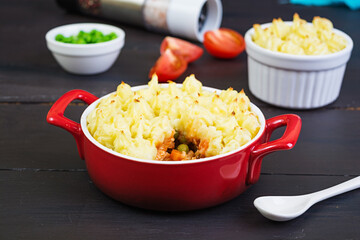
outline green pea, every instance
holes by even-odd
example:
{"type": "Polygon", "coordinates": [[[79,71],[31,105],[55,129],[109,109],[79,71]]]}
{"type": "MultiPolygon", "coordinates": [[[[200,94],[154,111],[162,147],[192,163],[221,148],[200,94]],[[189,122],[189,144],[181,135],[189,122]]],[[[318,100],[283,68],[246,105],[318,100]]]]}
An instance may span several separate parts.
{"type": "Polygon", "coordinates": [[[95,36],[97,36],[101,38],[104,36],[102,32],[98,31],[96,31],[95,36]]]}
{"type": "Polygon", "coordinates": [[[76,40],[76,44],[87,44],[87,43],[84,39],[80,38],[76,40]]]}
{"type": "Polygon", "coordinates": [[[61,34],[57,34],[55,38],[56,41],[58,41],[62,42],[63,41],[65,37],[61,34]]]}
{"type": "Polygon", "coordinates": [[[108,34],[110,40],[117,38],[117,36],[114,32],[110,32],[112,33],[108,34]]]}
{"type": "Polygon", "coordinates": [[[181,152],[185,152],[188,153],[189,152],[189,148],[188,145],[184,144],[180,144],[177,148],[177,150],[181,152]]]}
{"type": "Polygon", "coordinates": [[[109,41],[110,40],[109,35],[105,35],[102,39],[103,42],[109,41]]]}
{"type": "Polygon", "coordinates": [[[174,137],[176,140],[179,136],[179,132],[177,131],[175,131],[174,136],[174,137]]]}
{"type": "Polygon", "coordinates": [[[74,38],[72,37],[66,37],[65,39],[64,37],[64,42],[67,43],[74,43],[73,39],[74,41],[74,38]]]}
{"type": "Polygon", "coordinates": [[[90,34],[86,33],[83,35],[83,39],[84,39],[86,43],[91,43],[92,38],[90,34]]]}
{"type": "Polygon", "coordinates": [[[85,32],[81,30],[78,34],[78,37],[81,37],[85,35],[86,33],[85,32]]]}
{"type": "Polygon", "coordinates": [[[99,43],[100,42],[100,38],[94,37],[93,36],[91,43],[99,43]]]}

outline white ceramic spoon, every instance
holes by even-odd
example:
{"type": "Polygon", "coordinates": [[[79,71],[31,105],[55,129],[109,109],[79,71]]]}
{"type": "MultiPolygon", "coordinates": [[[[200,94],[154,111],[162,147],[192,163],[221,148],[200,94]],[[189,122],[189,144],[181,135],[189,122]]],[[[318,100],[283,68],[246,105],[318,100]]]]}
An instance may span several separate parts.
{"type": "Polygon", "coordinates": [[[254,200],[254,204],[255,206],[263,216],[269,219],[276,221],[285,221],[293,219],[301,215],[307,210],[314,204],[318,202],[326,199],[360,187],[360,176],[350,180],[326,189],[316,192],[308,194],[295,196],[272,196],[260,197],[254,200]]]}

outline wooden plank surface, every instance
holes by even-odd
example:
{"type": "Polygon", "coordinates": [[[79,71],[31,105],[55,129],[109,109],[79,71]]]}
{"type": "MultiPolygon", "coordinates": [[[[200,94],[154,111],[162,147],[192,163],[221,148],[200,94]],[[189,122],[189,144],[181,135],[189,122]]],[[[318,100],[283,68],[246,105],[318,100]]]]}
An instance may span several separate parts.
{"type": "MultiPolygon", "coordinates": [[[[290,174],[328,174],[332,175],[355,174],[360,174],[360,167],[358,163],[360,156],[358,149],[360,145],[360,127],[358,123],[360,118],[360,111],[352,110],[339,110],[293,111],[271,108],[264,108],[263,112],[267,119],[281,114],[292,113],[298,114],[302,119],[302,130],[297,144],[293,150],[273,153],[264,158],[262,172],[267,173],[290,174]]],[[[26,168],[41,169],[84,169],[85,165],[78,155],[75,142],[72,136],[64,130],[50,125],[46,121],[46,115],[51,106],[46,104],[39,105],[27,104],[0,105],[0,125],[8,127],[0,128],[0,150],[2,157],[0,164],[0,169],[26,168]]],[[[82,112],[86,106],[71,105],[66,112],[66,116],[78,122],[82,112]]],[[[284,131],[280,129],[273,134],[273,139],[279,138],[284,131]]]]}
{"type": "MultiPolygon", "coordinates": [[[[112,91],[116,85],[123,81],[135,85],[146,84],[149,70],[159,56],[159,47],[164,35],[151,32],[112,21],[87,17],[76,14],[67,14],[52,1],[43,0],[35,3],[27,1],[12,1],[0,7],[0,14],[3,20],[1,24],[0,36],[14,36],[19,34],[23,38],[1,37],[2,53],[0,57],[0,86],[7,86],[0,88],[0,102],[53,102],[66,91],[76,88],[84,89],[100,96],[112,91]],[[126,32],[126,42],[122,52],[112,68],[108,72],[93,76],[81,76],[69,74],[62,70],[46,48],[45,35],[47,31],[56,26],[75,22],[99,22],[112,24],[122,27],[126,32]],[[20,13],[14,15],[14,10],[20,13]]],[[[285,20],[291,20],[293,13],[297,12],[306,20],[311,21],[313,16],[318,15],[329,18],[334,22],[334,26],[349,34],[355,43],[360,41],[360,34],[351,23],[360,22],[360,16],[357,11],[351,11],[344,7],[316,7],[310,8],[298,5],[284,4],[279,4],[277,0],[263,0],[255,5],[250,1],[229,1],[223,1],[224,9],[224,17],[222,26],[235,29],[244,34],[255,23],[262,23],[271,21],[275,17],[281,17],[285,20]]],[[[246,53],[231,61],[224,61],[212,58],[205,52],[201,59],[190,65],[183,77],[193,72],[205,85],[222,89],[231,86],[239,90],[244,88],[250,97],[252,95],[248,90],[246,53]]],[[[360,103],[359,93],[355,90],[360,88],[360,82],[356,80],[360,74],[360,70],[357,66],[359,61],[359,49],[355,48],[347,68],[340,96],[336,102],[326,108],[343,107],[358,107],[360,103]]],[[[259,105],[267,105],[254,98],[253,102],[259,105]]]]}
{"type": "Polygon", "coordinates": [[[260,181],[238,197],[220,206],[202,210],[178,213],[170,213],[147,211],[125,205],[110,199],[99,191],[88,178],[87,173],[83,172],[21,171],[2,171],[0,175],[0,188],[2,193],[0,197],[0,239],[149,239],[255,239],[324,239],[324,236],[332,236],[326,239],[357,239],[359,235],[360,210],[358,204],[360,200],[360,191],[356,190],[320,203],[314,206],[302,216],[290,222],[273,222],[260,215],[252,204],[255,198],[265,194],[284,195],[300,194],[318,190],[349,179],[351,177],[298,176],[272,176],[262,175],[260,181]]]}
{"type": "MultiPolygon", "coordinates": [[[[360,32],[356,26],[360,19],[359,11],[351,11],[346,6],[310,7],[281,3],[277,0],[240,1],[222,0],[224,11],[222,26],[234,29],[243,34],[255,23],[269,22],[275,17],[281,17],[285,20],[290,20],[296,11],[309,22],[315,16],[327,17],[333,21],[335,27],[349,34],[354,42],[354,49],[346,71],[339,98],[333,103],[323,108],[305,111],[276,108],[255,98],[248,89],[247,57],[245,53],[230,61],[218,60],[205,53],[199,60],[191,64],[183,76],[193,73],[207,86],[224,89],[230,86],[238,90],[244,89],[254,104],[260,107],[267,119],[284,113],[296,113],[302,118],[303,127],[297,144],[293,150],[273,153],[264,158],[260,180],[240,196],[222,205],[202,210],[178,213],[154,212],[131,207],[110,199],[99,191],[88,176],[84,161],[80,160],[73,137],[62,129],[49,125],[46,121],[46,115],[53,102],[70,89],[83,89],[100,96],[113,91],[121,81],[134,85],[146,84],[148,71],[159,56],[159,46],[165,35],[108,20],[67,13],[58,7],[54,1],[40,0],[36,1],[15,0],[1,1],[0,14],[0,163],[0,240],[30,239],[227,239],[360,239],[360,189],[317,204],[301,217],[289,222],[279,223],[270,221],[261,216],[253,206],[253,202],[256,197],[267,195],[293,195],[317,191],[360,175],[360,137],[360,80],[360,49],[357,45],[360,40],[360,32]],[[88,76],[68,74],[60,68],[46,47],[45,33],[53,27],[76,22],[96,22],[112,24],[123,28],[126,33],[126,42],[121,54],[111,69],[103,74],[88,76]]],[[[77,121],[86,106],[76,101],[67,109],[66,116],[77,121]]],[[[284,129],[274,132],[272,139],[279,138],[284,129]]]]}

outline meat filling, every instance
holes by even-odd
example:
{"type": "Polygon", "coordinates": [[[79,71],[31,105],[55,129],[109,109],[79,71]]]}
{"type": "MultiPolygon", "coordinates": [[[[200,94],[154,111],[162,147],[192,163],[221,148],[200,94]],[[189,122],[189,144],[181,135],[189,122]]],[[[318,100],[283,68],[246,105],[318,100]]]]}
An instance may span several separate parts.
{"type": "Polygon", "coordinates": [[[189,140],[182,132],[174,131],[171,137],[164,140],[164,141],[159,147],[158,145],[157,151],[156,160],[167,161],[178,161],[198,159],[205,157],[205,153],[209,146],[209,140],[204,139],[202,140],[194,138],[189,140]]]}

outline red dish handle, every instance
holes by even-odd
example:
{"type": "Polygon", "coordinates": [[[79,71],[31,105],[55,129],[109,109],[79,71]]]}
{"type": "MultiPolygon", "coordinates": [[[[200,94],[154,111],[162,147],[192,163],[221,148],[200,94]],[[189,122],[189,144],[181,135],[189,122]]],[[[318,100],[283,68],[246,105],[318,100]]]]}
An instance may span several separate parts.
{"type": "Polygon", "coordinates": [[[76,99],[81,100],[86,103],[90,104],[97,100],[98,98],[90,93],[83,90],[71,90],[58,99],[53,105],[49,111],[47,117],[47,122],[51,124],[62,128],[66,130],[72,134],[76,141],[80,157],[83,159],[83,148],[82,144],[83,140],[83,135],[80,124],[76,122],[65,117],[64,114],[66,108],[72,101],[76,99]]]}
{"type": "Polygon", "coordinates": [[[265,134],[265,143],[258,145],[253,148],[251,152],[249,165],[249,169],[247,177],[247,184],[254,184],[258,180],[260,175],[262,158],[266,155],[275,151],[283,150],[287,150],[293,148],[297,141],[301,128],[301,119],[299,116],[292,114],[287,114],[274,117],[266,121],[265,134]],[[268,142],[273,131],[278,128],[283,127],[281,126],[286,126],[285,132],[281,138],[268,142]]]}

